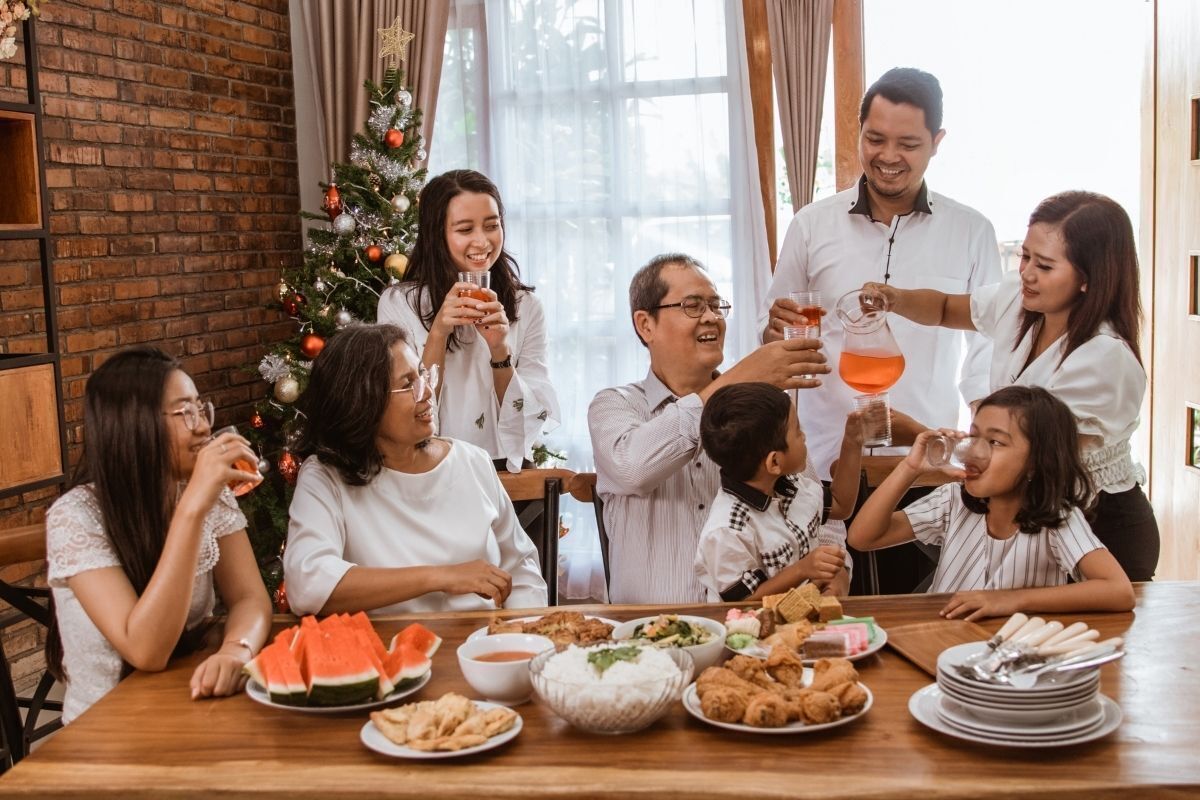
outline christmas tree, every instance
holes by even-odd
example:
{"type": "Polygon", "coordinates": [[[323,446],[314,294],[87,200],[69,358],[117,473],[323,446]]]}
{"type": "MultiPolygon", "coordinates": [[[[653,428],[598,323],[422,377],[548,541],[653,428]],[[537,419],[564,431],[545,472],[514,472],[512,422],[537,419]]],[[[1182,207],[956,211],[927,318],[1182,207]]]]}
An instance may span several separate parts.
{"type": "MultiPolygon", "coordinates": [[[[402,30],[398,21],[382,31],[382,56],[392,59],[381,86],[367,80],[371,112],[363,130],[353,137],[349,163],[333,163],[331,182],[325,186],[323,209],[331,227],[310,228],[302,266],[283,270],[277,293],[283,310],[297,324],[294,336],[271,347],[256,369],[269,386],[244,431],[261,457],[259,467],[266,480],[240,500],[248,520],[248,532],[269,591],[274,594],[282,579],[281,551],[287,535],[287,512],[300,463],[294,452],[305,421],[294,405],[306,387],[312,361],[322,350],[327,338],[348,325],[374,321],[380,292],[403,277],[418,228],[416,201],[427,172],[417,166],[427,158],[419,132],[422,112],[413,106],[412,94],[402,87],[402,71],[396,63],[413,35],[402,30]]],[[[303,213],[307,219],[326,220],[324,215],[303,213]]]]}

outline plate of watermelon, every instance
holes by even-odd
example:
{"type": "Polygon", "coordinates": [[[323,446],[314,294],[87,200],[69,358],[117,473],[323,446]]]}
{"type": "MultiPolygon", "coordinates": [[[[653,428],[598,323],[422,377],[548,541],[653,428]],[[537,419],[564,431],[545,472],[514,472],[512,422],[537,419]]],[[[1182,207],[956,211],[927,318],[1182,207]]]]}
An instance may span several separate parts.
{"type": "Polygon", "coordinates": [[[281,631],[243,670],[249,676],[246,692],[251,699],[271,707],[308,713],[340,713],[364,710],[389,704],[415,693],[427,683],[431,674],[431,657],[441,644],[441,638],[417,622],[395,635],[386,648],[366,614],[360,613],[331,615],[319,621],[313,616],[302,617],[300,624],[281,631]]]}

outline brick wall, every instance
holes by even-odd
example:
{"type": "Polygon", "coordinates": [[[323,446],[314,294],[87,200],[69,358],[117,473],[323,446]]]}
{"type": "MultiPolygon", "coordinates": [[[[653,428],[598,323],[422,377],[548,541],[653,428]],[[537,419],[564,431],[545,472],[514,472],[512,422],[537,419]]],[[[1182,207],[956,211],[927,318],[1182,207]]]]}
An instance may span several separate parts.
{"type": "MultiPolygon", "coordinates": [[[[287,336],[291,326],[272,302],[281,262],[297,263],[301,250],[291,60],[286,0],[48,0],[36,25],[42,98],[45,168],[49,197],[65,413],[71,463],[77,462],[82,438],[82,396],[87,375],[110,354],[133,343],[155,343],[179,357],[202,391],[220,408],[218,423],[243,422],[262,385],[240,368],[259,359],[266,343],[287,336]]],[[[44,341],[36,263],[27,243],[0,242],[0,352],[41,351],[44,341]]],[[[56,490],[0,500],[0,528],[40,520],[56,490]]],[[[23,51],[11,62],[0,62],[0,99],[25,103],[23,51]]],[[[34,667],[27,657],[41,646],[25,631],[5,636],[18,678],[34,667]]],[[[0,574],[11,579],[44,580],[37,572],[20,565],[0,574]]]]}

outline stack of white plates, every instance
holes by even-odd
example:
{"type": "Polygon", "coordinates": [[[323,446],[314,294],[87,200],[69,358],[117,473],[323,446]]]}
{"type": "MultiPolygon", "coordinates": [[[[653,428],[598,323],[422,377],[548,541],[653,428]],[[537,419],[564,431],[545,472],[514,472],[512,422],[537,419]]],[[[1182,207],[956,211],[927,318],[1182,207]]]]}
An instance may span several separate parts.
{"type": "Polygon", "coordinates": [[[948,648],[939,656],[937,682],[917,692],[910,701],[910,710],[919,721],[941,732],[967,740],[991,744],[1028,747],[1060,746],[1088,741],[1109,734],[1121,721],[1121,711],[1113,701],[1099,693],[1100,676],[1098,668],[1043,675],[1033,687],[1026,689],[975,679],[953,668],[988,649],[983,641],[948,648]]]}

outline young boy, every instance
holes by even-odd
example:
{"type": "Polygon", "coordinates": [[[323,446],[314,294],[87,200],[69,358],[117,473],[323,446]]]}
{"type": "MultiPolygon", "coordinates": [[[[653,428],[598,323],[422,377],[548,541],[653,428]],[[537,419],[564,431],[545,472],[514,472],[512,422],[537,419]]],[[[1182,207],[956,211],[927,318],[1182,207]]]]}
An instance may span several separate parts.
{"type": "Polygon", "coordinates": [[[847,585],[842,541],[821,539],[821,527],[826,518],[844,519],[852,513],[857,499],[863,435],[859,412],[849,414],[839,459],[829,489],[824,489],[811,470],[805,471],[807,456],[805,437],[789,394],[766,383],[742,383],[718,389],[705,404],[700,423],[701,443],[706,453],[720,468],[722,490],[717,494],[698,543],[695,569],[712,602],[736,602],[782,592],[810,580],[822,588],[847,585]]]}

